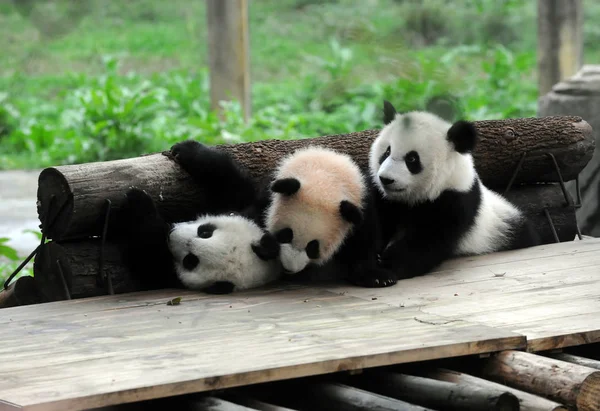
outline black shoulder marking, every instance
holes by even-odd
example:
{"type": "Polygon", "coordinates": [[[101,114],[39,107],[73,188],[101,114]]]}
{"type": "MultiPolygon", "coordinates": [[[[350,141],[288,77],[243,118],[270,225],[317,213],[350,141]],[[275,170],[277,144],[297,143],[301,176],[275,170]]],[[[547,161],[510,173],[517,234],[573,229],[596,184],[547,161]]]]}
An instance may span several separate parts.
{"type": "Polygon", "coordinates": [[[340,203],[340,213],[345,220],[351,223],[356,225],[360,224],[363,220],[363,212],[357,206],[350,202],[346,200],[342,200],[340,203]]]}
{"type": "Polygon", "coordinates": [[[396,109],[394,107],[389,101],[385,100],[384,99],[383,116],[383,121],[385,125],[389,124],[390,123],[394,120],[397,113],[396,109]]]}
{"type": "Polygon", "coordinates": [[[463,120],[459,120],[452,125],[448,131],[447,136],[448,140],[453,143],[456,151],[463,154],[472,151],[475,147],[478,135],[476,128],[473,123],[463,120]]]}
{"type": "Polygon", "coordinates": [[[205,292],[209,294],[229,294],[233,292],[234,288],[235,287],[233,283],[224,281],[219,281],[204,289],[205,292]]]}
{"type": "Polygon", "coordinates": [[[295,194],[299,190],[301,185],[299,180],[292,178],[282,178],[284,179],[279,179],[273,182],[271,186],[271,191],[278,193],[288,196],[295,194]]]}
{"type": "Polygon", "coordinates": [[[252,244],[251,247],[254,253],[262,260],[266,261],[274,259],[278,257],[280,252],[280,245],[277,240],[273,235],[269,233],[265,233],[258,244],[252,244]]]}
{"type": "Polygon", "coordinates": [[[479,179],[474,179],[473,184],[468,192],[460,192],[452,190],[445,190],[436,200],[409,206],[384,199],[380,200],[381,225],[384,248],[381,257],[383,267],[393,270],[401,279],[426,274],[445,260],[453,256],[458,242],[464,233],[468,231],[474,224],[481,204],[481,189],[479,179]]]}

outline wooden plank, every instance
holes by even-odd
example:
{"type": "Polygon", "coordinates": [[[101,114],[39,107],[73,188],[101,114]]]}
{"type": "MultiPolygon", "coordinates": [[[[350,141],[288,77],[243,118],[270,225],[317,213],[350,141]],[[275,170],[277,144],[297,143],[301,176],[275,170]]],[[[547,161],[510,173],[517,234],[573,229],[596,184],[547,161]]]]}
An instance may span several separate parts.
{"type": "Polygon", "coordinates": [[[18,320],[2,324],[2,344],[0,348],[0,400],[14,404],[26,410],[76,410],[290,378],[400,363],[523,348],[526,340],[517,334],[459,320],[449,320],[414,309],[406,310],[313,288],[294,288],[268,292],[260,290],[223,296],[205,296],[184,300],[177,306],[155,304],[158,293],[147,301],[134,296],[122,296],[101,297],[75,305],[64,302],[45,304],[37,311],[22,306],[24,315],[17,309],[6,309],[18,320]],[[69,315],[43,315],[53,310],[56,303],[67,309],[69,315]],[[116,310],[108,308],[111,301],[122,301],[116,310]]]}
{"type": "Polygon", "coordinates": [[[213,110],[221,113],[220,101],[236,100],[241,104],[245,121],[249,119],[251,112],[250,72],[249,53],[248,0],[207,0],[207,20],[209,59],[211,106],[213,110]]]}
{"type": "Polygon", "coordinates": [[[418,308],[422,311],[451,320],[465,320],[507,330],[528,336],[528,351],[552,349],[600,341],[600,239],[581,240],[483,256],[456,259],[448,262],[435,272],[425,276],[400,281],[395,287],[379,289],[365,289],[343,286],[329,286],[329,290],[368,300],[375,299],[379,302],[406,309],[418,308]]]}
{"type": "Polygon", "coordinates": [[[575,74],[580,68],[583,62],[583,6],[581,0],[538,0],[538,73],[539,95],[543,95],[550,91],[553,85],[575,74]]]}

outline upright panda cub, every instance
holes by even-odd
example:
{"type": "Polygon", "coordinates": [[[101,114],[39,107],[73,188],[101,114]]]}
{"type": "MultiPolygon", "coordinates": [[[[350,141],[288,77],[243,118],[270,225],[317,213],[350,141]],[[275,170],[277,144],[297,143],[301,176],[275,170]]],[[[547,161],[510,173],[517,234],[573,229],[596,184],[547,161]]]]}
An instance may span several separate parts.
{"type": "Polygon", "coordinates": [[[368,179],[349,156],[322,147],[310,147],[294,151],[280,161],[275,171],[262,182],[254,181],[245,169],[224,151],[190,140],[175,145],[172,150],[180,165],[203,187],[210,186],[215,198],[224,208],[235,208],[276,238],[281,247],[279,257],[285,274],[291,275],[310,272],[318,277],[335,270],[355,285],[370,287],[382,287],[396,284],[396,277],[391,271],[377,266],[377,256],[379,235],[372,192],[369,188],[368,179]]]}
{"type": "Polygon", "coordinates": [[[391,103],[384,101],[384,126],[371,146],[369,160],[369,165],[373,181],[380,193],[378,205],[382,219],[382,233],[385,246],[380,257],[382,266],[391,269],[402,279],[427,273],[451,256],[472,255],[532,246],[539,244],[539,240],[523,213],[506,199],[485,187],[478,177],[471,154],[477,142],[477,130],[471,122],[461,121],[451,124],[431,113],[415,111],[402,114],[397,113],[391,103]]]}

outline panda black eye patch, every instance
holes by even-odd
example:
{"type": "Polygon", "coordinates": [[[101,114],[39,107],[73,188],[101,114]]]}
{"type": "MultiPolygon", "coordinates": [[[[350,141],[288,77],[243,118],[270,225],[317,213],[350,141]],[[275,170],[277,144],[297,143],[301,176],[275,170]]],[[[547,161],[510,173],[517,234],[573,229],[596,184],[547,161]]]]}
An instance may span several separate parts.
{"type": "Polygon", "coordinates": [[[411,151],[406,154],[404,159],[408,169],[412,174],[416,174],[422,171],[422,166],[420,160],[419,154],[415,151],[411,151]]]}
{"type": "Polygon", "coordinates": [[[320,253],[319,252],[319,241],[317,240],[312,240],[307,244],[306,248],[306,252],[307,256],[311,259],[315,259],[319,258],[320,253]]]}
{"type": "Polygon", "coordinates": [[[283,244],[285,243],[289,243],[292,241],[293,237],[293,232],[291,228],[286,228],[279,230],[275,235],[275,236],[278,242],[283,244]]]}
{"type": "Polygon", "coordinates": [[[380,166],[391,153],[391,146],[388,146],[386,150],[382,155],[379,160],[379,161],[380,166]]]}
{"type": "Polygon", "coordinates": [[[199,237],[203,239],[207,239],[211,237],[212,237],[213,233],[216,229],[217,228],[214,224],[210,223],[205,223],[207,224],[201,224],[198,228],[197,232],[199,237]]]}

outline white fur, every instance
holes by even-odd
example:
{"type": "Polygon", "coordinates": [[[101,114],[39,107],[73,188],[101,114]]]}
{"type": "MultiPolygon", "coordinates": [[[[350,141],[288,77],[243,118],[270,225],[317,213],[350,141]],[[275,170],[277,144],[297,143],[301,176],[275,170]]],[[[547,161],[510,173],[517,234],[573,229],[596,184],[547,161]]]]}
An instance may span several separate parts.
{"type": "Polygon", "coordinates": [[[445,189],[452,189],[463,192],[468,191],[476,174],[471,155],[463,155],[454,150],[451,143],[446,139],[446,133],[452,125],[433,114],[425,112],[410,112],[403,115],[397,115],[395,120],[383,128],[371,147],[369,163],[371,174],[374,182],[385,197],[395,201],[414,204],[428,200],[435,200],[445,189]],[[412,175],[404,162],[404,156],[411,151],[417,151],[424,169],[420,173],[412,175]],[[379,177],[386,177],[395,180],[393,184],[384,188],[379,177]],[[379,166],[379,160],[389,146],[391,149],[391,155],[379,166]],[[409,115],[411,120],[409,130],[404,129],[402,117],[409,115]]]}
{"type": "Polygon", "coordinates": [[[260,286],[276,279],[282,269],[277,260],[265,261],[259,258],[251,248],[252,244],[258,244],[263,234],[263,230],[252,221],[241,216],[233,215],[204,215],[194,221],[175,224],[169,236],[169,247],[174,257],[176,271],[179,278],[186,287],[195,290],[203,289],[218,281],[226,281],[234,284],[234,290],[242,290],[260,286]],[[209,223],[213,224],[217,227],[210,238],[206,239],[198,237],[198,226],[209,223]],[[182,262],[187,253],[191,253],[199,258],[200,262],[193,270],[189,271],[183,267],[182,262]]]}
{"type": "Polygon", "coordinates": [[[505,199],[496,193],[488,189],[478,181],[480,185],[482,196],[480,207],[473,227],[462,237],[457,246],[456,251],[456,255],[462,255],[483,254],[497,251],[505,246],[512,228],[514,224],[520,221],[523,217],[519,210],[505,199]]]}
{"type": "Polygon", "coordinates": [[[347,200],[361,208],[366,191],[366,183],[360,169],[350,157],[326,148],[314,146],[297,150],[282,160],[274,174],[274,179],[289,178],[297,178],[301,184],[300,191],[289,197],[274,192],[270,206],[266,211],[266,222],[267,230],[274,233],[284,228],[291,228],[294,234],[291,244],[282,244],[281,255],[281,262],[287,273],[297,273],[309,264],[322,265],[329,261],[340,248],[353,226],[341,217],[340,210],[340,201],[347,200]],[[316,239],[320,243],[320,256],[316,259],[309,259],[305,251],[307,244],[316,239]]]}
{"type": "Polygon", "coordinates": [[[480,183],[471,154],[461,154],[454,149],[453,145],[447,138],[447,133],[452,125],[432,113],[414,111],[404,114],[397,114],[395,119],[383,128],[371,147],[369,162],[370,170],[373,181],[385,197],[391,200],[411,205],[438,198],[444,190],[450,189],[461,192],[469,192],[475,179],[481,190],[481,203],[473,227],[461,238],[456,246],[456,254],[480,254],[496,251],[506,244],[511,228],[523,218],[522,213],[512,204],[480,183]],[[403,157],[410,151],[417,151],[423,168],[420,173],[412,174],[407,167],[403,157]],[[393,179],[394,183],[384,187],[379,177],[393,179]],[[390,146],[391,153],[380,166],[379,160],[390,146]],[[404,116],[410,116],[409,128],[404,126],[404,116]]]}

